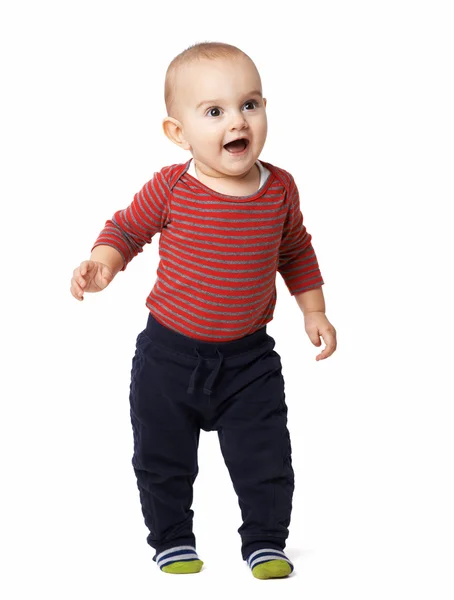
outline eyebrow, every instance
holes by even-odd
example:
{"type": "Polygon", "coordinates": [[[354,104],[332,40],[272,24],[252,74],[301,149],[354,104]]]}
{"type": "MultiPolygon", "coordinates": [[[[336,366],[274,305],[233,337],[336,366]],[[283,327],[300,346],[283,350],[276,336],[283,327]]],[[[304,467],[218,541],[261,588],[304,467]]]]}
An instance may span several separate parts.
{"type": "MultiPolygon", "coordinates": [[[[218,104],[222,102],[222,100],[220,99],[215,99],[213,100],[206,100],[199,103],[196,107],[196,109],[197,109],[206,104],[218,104]]],[[[257,90],[255,90],[246,95],[246,97],[257,96],[262,96],[262,92],[257,90]]]]}

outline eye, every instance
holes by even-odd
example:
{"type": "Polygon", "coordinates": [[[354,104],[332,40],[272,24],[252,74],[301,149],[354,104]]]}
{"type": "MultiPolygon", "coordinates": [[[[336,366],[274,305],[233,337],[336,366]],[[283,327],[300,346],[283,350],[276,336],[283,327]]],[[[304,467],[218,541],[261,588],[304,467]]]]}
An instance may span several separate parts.
{"type": "Polygon", "coordinates": [[[244,104],[245,108],[247,105],[252,105],[252,108],[255,108],[259,105],[257,101],[253,100],[249,100],[244,104]]]}
{"type": "Polygon", "coordinates": [[[218,107],[213,107],[209,109],[208,108],[207,115],[214,117],[216,117],[220,116],[220,110],[218,107]],[[219,114],[212,114],[213,111],[217,111],[219,114]]]}

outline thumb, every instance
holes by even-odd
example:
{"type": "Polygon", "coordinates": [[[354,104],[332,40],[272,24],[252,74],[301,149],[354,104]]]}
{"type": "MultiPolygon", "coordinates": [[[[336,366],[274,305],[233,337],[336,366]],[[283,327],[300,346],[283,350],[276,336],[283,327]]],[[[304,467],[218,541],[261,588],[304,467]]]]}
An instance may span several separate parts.
{"type": "Polygon", "coordinates": [[[101,269],[101,277],[109,283],[113,278],[113,274],[109,267],[108,267],[105,265],[103,265],[101,269]]]}
{"type": "Polygon", "coordinates": [[[322,342],[321,342],[319,334],[316,332],[310,332],[312,333],[308,334],[310,339],[313,344],[314,345],[318,347],[321,346],[322,342]]]}

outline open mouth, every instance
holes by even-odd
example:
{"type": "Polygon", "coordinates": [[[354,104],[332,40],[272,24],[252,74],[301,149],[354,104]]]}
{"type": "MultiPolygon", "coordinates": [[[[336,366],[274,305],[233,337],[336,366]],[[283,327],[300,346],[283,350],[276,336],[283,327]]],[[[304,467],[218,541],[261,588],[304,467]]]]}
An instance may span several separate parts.
{"type": "Polygon", "coordinates": [[[247,139],[240,139],[228,143],[228,144],[224,145],[224,147],[229,153],[234,154],[240,154],[244,152],[247,148],[249,144],[249,140],[247,139]]]}

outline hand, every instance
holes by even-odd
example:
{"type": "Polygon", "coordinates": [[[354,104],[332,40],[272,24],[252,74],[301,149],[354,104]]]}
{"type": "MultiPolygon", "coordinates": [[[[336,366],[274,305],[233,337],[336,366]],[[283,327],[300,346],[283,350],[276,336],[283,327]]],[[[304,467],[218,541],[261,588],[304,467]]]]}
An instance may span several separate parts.
{"type": "Polygon", "coordinates": [[[320,336],[321,336],[326,346],[322,352],[316,356],[316,360],[322,360],[330,356],[336,349],[337,345],[336,334],[336,330],[328,320],[324,312],[318,312],[310,312],[304,315],[305,321],[305,329],[312,343],[316,346],[320,346],[321,344],[320,336]]]}
{"type": "Polygon", "coordinates": [[[83,262],[74,270],[70,290],[73,296],[78,300],[82,301],[84,292],[98,292],[103,290],[113,279],[114,275],[111,269],[106,265],[96,261],[88,260],[83,262]]]}

